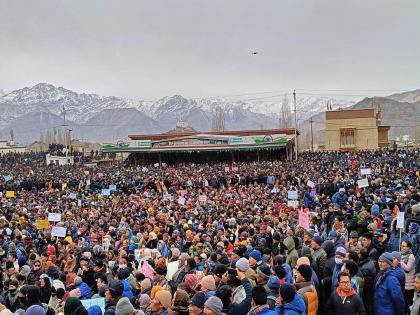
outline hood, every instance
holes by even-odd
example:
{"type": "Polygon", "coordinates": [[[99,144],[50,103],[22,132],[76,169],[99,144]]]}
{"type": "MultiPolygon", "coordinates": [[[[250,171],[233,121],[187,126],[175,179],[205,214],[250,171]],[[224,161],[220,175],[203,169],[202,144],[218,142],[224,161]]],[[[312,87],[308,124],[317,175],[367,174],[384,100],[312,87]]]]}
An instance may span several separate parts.
{"type": "Polygon", "coordinates": [[[306,309],[306,306],[304,301],[298,292],[297,294],[296,292],[295,297],[291,302],[285,304],[284,307],[285,310],[292,310],[297,312],[298,313],[305,313],[306,309]]]}
{"type": "Polygon", "coordinates": [[[334,256],[335,254],[335,249],[334,242],[328,240],[324,242],[321,247],[323,248],[326,253],[328,258],[334,256]]]}
{"type": "Polygon", "coordinates": [[[289,251],[293,250],[295,247],[295,243],[293,238],[289,236],[290,237],[286,237],[286,238],[283,242],[283,243],[286,247],[288,250],[289,251]]]}

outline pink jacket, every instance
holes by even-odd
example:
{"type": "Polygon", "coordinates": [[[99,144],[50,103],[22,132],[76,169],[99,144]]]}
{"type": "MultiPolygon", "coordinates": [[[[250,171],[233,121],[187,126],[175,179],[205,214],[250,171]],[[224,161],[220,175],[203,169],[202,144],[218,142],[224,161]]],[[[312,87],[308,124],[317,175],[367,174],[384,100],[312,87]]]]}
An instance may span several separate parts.
{"type": "Polygon", "coordinates": [[[405,289],[408,290],[413,290],[415,287],[415,256],[411,253],[409,254],[402,254],[401,259],[401,266],[405,273],[405,289]]]}

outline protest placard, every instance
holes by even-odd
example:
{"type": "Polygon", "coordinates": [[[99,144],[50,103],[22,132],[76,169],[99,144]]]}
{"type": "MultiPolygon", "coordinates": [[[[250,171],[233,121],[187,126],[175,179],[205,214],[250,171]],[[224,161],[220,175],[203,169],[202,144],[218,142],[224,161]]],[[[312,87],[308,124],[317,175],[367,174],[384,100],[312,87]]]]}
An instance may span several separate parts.
{"type": "Polygon", "coordinates": [[[49,224],[48,220],[39,220],[39,219],[35,221],[35,225],[36,229],[40,230],[41,229],[47,229],[49,228],[49,224]]]}
{"type": "Polygon", "coordinates": [[[105,298],[94,298],[92,299],[81,299],[80,301],[87,311],[91,306],[99,306],[101,309],[103,315],[105,312],[105,298]]]}
{"type": "Polygon", "coordinates": [[[360,180],[357,181],[357,182],[358,187],[360,188],[364,188],[369,186],[369,183],[367,178],[364,179],[360,180]]]}
{"type": "Polygon", "coordinates": [[[66,228],[64,227],[53,226],[51,232],[51,236],[61,237],[65,237],[66,235],[66,228]]]}
{"type": "Polygon", "coordinates": [[[172,201],[173,199],[172,195],[170,194],[164,194],[163,197],[164,200],[167,201],[172,201]]]}
{"type": "Polygon", "coordinates": [[[225,172],[230,172],[230,167],[229,166],[225,166],[225,169],[224,167],[225,172]]]}
{"type": "Polygon", "coordinates": [[[48,221],[53,222],[60,222],[61,220],[61,213],[49,213],[48,216],[48,221]]]}
{"type": "Polygon", "coordinates": [[[82,205],[82,200],[79,199],[78,202],[78,207],[81,207],[82,205]]]}
{"type": "Polygon", "coordinates": [[[207,200],[207,196],[205,195],[200,195],[199,197],[199,201],[202,202],[206,202],[207,200]]]}
{"type": "Polygon", "coordinates": [[[73,199],[73,200],[77,198],[77,194],[75,193],[70,193],[69,198],[69,199],[73,199]]]}
{"type": "Polygon", "coordinates": [[[179,196],[178,200],[178,204],[183,205],[185,205],[186,200],[183,196],[179,196]]]}
{"type": "Polygon", "coordinates": [[[299,211],[299,215],[298,222],[299,226],[300,226],[306,230],[309,230],[309,220],[308,213],[302,212],[304,211],[299,211]]]}
{"type": "Polygon", "coordinates": [[[287,206],[290,207],[298,207],[299,205],[299,201],[297,200],[288,200],[287,206]]]}
{"type": "Polygon", "coordinates": [[[403,229],[404,228],[405,214],[404,212],[398,212],[397,217],[397,221],[396,228],[401,229],[403,229]]]}
{"type": "Polygon", "coordinates": [[[116,185],[112,184],[113,185],[109,185],[109,189],[112,193],[112,191],[117,191],[117,189],[116,185]]]}
{"type": "Polygon", "coordinates": [[[14,198],[15,196],[15,191],[6,191],[6,198],[14,198]]]}
{"type": "Polygon", "coordinates": [[[298,192],[295,190],[291,190],[289,191],[288,192],[288,199],[294,200],[298,199],[298,192]]]}
{"type": "Polygon", "coordinates": [[[182,196],[183,196],[187,195],[188,191],[186,190],[181,190],[179,191],[181,195],[182,196]]]}
{"type": "Polygon", "coordinates": [[[371,169],[369,168],[364,168],[360,169],[360,171],[361,175],[371,175],[371,169]]]}
{"type": "Polygon", "coordinates": [[[101,193],[102,195],[103,196],[110,196],[110,190],[108,189],[102,189],[101,193]]]}
{"type": "Polygon", "coordinates": [[[311,187],[309,188],[314,188],[315,187],[315,183],[313,181],[309,180],[307,182],[307,186],[311,187]]]}

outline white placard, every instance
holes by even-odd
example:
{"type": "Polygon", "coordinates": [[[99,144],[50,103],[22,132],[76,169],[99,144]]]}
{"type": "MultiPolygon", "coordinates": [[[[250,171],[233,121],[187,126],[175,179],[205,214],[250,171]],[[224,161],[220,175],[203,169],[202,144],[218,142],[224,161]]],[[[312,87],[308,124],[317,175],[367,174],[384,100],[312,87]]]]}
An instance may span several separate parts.
{"type": "Polygon", "coordinates": [[[178,199],[178,204],[183,205],[185,205],[186,199],[184,197],[180,196],[178,199]]]}
{"type": "Polygon", "coordinates": [[[403,229],[404,227],[404,221],[405,213],[403,212],[398,212],[397,217],[397,221],[396,228],[403,229]]]}
{"type": "Polygon", "coordinates": [[[167,201],[172,201],[173,199],[172,195],[170,194],[164,194],[163,197],[164,200],[167,201]]]}
{"type": "Polygon", "coordinates": [[[205,195],[200,195],[199,197],[199,201],[202,202],[206,202],[207,200],[207,196],[205,195]]]}
{"type": "Polygon", "coordinates": [[[79,199],[78,202],[78,207],[81,207],[82,205],[82,200],[79,199]]]}
{"type": "Polygon", "coordinates": [[[357,181],[357,183],[359,188],[364,188],[369,186],[369,183],[367,178],[360,180],[357,181]]]}
{"type": "Polygon", "coordinates": [[[154,166],[155,167],[159,167],[159,163],[155,163],[154,166]]]}
{"type": "Polygon", "coordinates": [[[69,199],[72,199],[73,200],[77,198],[77,194],[75,193],[71,193],[70,192],[69,199]]]}
{"type": "Polygon", "coordinates": [[[48,221],[53,222],[60,222],[61,220],[61,213],[49,213],[48,216],[48,221]]]}
{"type": "Polygon", "coordinates": [[[290,190],[289,192],[288,190],[288,199],[294,200],[298,199],[298,192],[294,190],[290,190]]]}
{"type": "Polygon", "coordinates": [[[51,232],[51,236],[61,237],[65,237],[66,235],[66,229],[65,227],[61,227],[53,226],[51,232]]]}
{"type": "Polygon", "coordinates": [[[314,188],[315,187],[315,183],[313,181],[309,180],[307,182],[307,186],[311,187],[309,188],[314,188]]]}
{"type": "Polygon", "coordinates": [[[297,200],[288,200],[287,206],[290,207],[298,207],[299,205],[299,201],[297,200]]]}
{"type": "Polygon", "coordinates": [[[360,171],[361,175],[371,175],[371,169],[369,168],[364,168],[360,169],[360,171]]]}

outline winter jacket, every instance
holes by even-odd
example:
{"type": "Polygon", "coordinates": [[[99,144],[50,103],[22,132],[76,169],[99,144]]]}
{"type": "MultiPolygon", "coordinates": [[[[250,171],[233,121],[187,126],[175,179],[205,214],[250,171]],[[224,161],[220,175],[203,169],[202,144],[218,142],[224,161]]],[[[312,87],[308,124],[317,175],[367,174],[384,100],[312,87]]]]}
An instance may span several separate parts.
{"type": "Polygon", "coordinates": [[[281,306],[276,308],[277,315],[301,315],[306,314],[306,308],[305,303],[300,294],[295,294],[295,298],[292,301],[281,306]]]}
{"type": "Polygon", "coordinates": [[[274,311],[269,309],[265,309],[260,312],[255,314],[260,315],[279,315],[274,311]]]}
{"type": "Polygon", "coordinates": [[[356,315],[354,314],[362,315],[366,314],[365,308],[361,299],[356,293],[343,299],[338,295],[336,291],[334,291],[328,300],[327,305],[327,315],[337,315],[335,314],[343,315],[356,315]]]}
{"type": "Polygon", "coordinates": [[[286,246],[288,253],[287,252],[286,263],[288,263],[291,267],[292,269],[295,268],[297,261],[298,257],[298,253],[296,249],[295,248],[295,243],[293,238],[291,237],[286,237],[283,243],[286,246]]]}
{"type": "Polygon", "coordinates": [[[134,296],[133,295],[130,284],[127,280],[121,280],[121,281],[123,285],[124,290],[123,291],[122,297],[126,297],[130,299],[130,298],[134,296]]]}
{"type": "Polygon", "coordinates": [[[413,290],[415,287],[415,258],[413,254],[409,253],[401,256],[401,267],[403,270],[405,274],[405,290],[413,290]]]}
{"type": "Polygon", "coordinates": [[[306,307],[306,313],[309,315],[316,315],[318,311],[318,296],[317,292],[315,288],[312,284],[311,281],[306,282],[296,283],[295,286],[297,291],[302,297],[305,303],[306,307]]]}
{"type": "Polygon", "coordinates": [[[383,274],[380,274],[375,285],[374,298],[374,305],[375,315],[404,315],[404,304],[405,306],[404,297],[401,288],[400,283],[393,273],[389,267],[383,274]]]}
{"type": "Polygon", "coordinates": [[[415,292],[414,295],[414,301],[412,306],[410,315],[416,315],[420,314],[420,292],[415,292]]]}
{"type": "Polygon", "coordinates": [[[79,290],[81,294],[81,298],[86,299],[90,299],[92,296],[92,292],[90,288],[86,283],[82,282],[78,287],[79,290]]]}
{"type": "Polygon", "coordinates": [[[313,256],[317,265],[317,270],[318,270],[317,274],[319,278],[322,278],[323,276],[323,271],[326,263],[327,257],[327,255],[324,249],[320,248],[315,250],[314,249],[313,256]]]}
{"type": "Polygon", "coordinates": [[[399,247],[401,242],[404,241],[408,241],[409,239],[408,235],[407,234],[403,232],[400,239],[400,235],[399,231],[393,231],[391,235],[388,244],[388,251],[392,252],[393,251],[399,251],[399,247]]]}
{"type": "Polygon", "coordinates": [[[332,201],[334,204],[338,204],[341,209],[343,209],[345,207],[346,203],[348,200],[348,196],[345,194],[342,195],[338,192],[337,192],[333,195],[332,200],[332,201]]]}
{"type": "Polygon", "coordinates": [[[242,302],[238,303],[231,303],[229,307],[226,315],[230,315],[247,314],[251,308],[252,294],[252,289],[251,284],[249,280],[245,278],[245,279],[242,280],[242,285],[245,289],[246,297],[242,302]]]}
{"type": "Polygon", "coordinates": [[[397,266],[399,267],[392,267],[390,268],[392,273],[399,281],[402,292],[404,295],[405,285],[405,274],[401,267],[397,266]]]}

